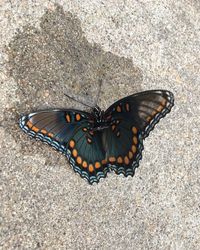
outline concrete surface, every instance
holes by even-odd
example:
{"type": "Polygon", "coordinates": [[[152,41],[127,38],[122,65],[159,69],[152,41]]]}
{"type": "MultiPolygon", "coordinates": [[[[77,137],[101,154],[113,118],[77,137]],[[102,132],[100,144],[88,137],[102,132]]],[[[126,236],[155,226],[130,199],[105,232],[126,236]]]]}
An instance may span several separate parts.
{"type": "Polygon", "coordinates": [[[200,147],[200,103],[200,44],[200,2],[196,0],[186,1],[182,0],[138,1],[125,0],[105,1],[92,0],[42,1],[11,1],[1,0],[0,5],[1,42],[0,65],[0,139],[0,249],[200,249],[200,205],[199,201],[200,147]],[[142,90],[164,88],[172,91],[175,95],[175,106],[170,114],[157,125],[155,129],[145,141],[142,160],[134,178],[126,178],[112,174],[98,184],[91,186],[72,171],[65,157],[44,144],[31,139],[20,130],[17,123],[20,115],[38,109],[58,107],[73,107],[85,109],[81,105],[66,99],[64,92],[73,95],[94,104],[99,80],[104,82],[99,104],[102,108],[106,108],[114,101],[126,95],[142,90]]]}

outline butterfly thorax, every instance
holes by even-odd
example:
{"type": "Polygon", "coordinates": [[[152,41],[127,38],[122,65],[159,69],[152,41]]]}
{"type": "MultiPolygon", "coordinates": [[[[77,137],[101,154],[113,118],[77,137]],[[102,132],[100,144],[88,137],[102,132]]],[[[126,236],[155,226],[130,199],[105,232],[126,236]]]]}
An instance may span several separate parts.
{"type": "Polygon", "coordinates": [[[95,106],[92,112],[93,120],[93,131],[99,131],[109,127],[111,122],[109,118],[108,120],[106,116],[105,118],[105,114],[104,110],[101,110],[100,107],[96,106],[95,106]]]}

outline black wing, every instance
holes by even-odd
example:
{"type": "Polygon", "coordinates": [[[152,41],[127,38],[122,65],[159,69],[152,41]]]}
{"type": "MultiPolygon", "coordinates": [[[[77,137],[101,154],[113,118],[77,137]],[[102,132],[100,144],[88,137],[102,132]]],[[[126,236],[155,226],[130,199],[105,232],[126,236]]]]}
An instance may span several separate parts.
{"type": "Polygon", "coordinates": [[[171,92],[163,90],[154,90],[150,91],[147,91],[128,96],[118,101],[109,107],[105,113],[106,116],[112,118],[111,126],[103,131],[103,138],[104,146],[106,149],[106,158],[110,165],[109,166],[118,174],[122,173],[126,176],[130,175],[134,176],[135,168],[139,166],[139,161],[142,157],[143,143],[143,139],[147,137],[150,132],[159,121],[163,117],[169,112],[174,104],[174,97],[171,92]]]}
{"type": "Polygon", "coordinates": [[[82,177],[87,179],[90,184],[94,182],[98,182],[101,177],[106,177],[107,173],[109,170],[104,161],[105,157],[105,152],[102,146],[101,133],[97,131],[94,133],[90,131],[93,125],[91,122],[91,114],[86,112],[75,110],[57,110],[41,111],[29,114],[20,118],[20,126],[23,131],[35,138],[47,143],[51,146],[65,154],[69,160],[70,164],[74,170],[74,171],[79,173],[82,177]]]}

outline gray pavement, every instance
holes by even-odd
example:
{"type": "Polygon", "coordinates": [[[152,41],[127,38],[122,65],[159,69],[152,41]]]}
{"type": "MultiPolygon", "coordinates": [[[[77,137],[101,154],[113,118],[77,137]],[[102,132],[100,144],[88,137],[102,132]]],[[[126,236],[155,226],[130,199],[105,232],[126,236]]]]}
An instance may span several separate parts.
{"type": "Polygon", "coordinates": [[[200,205],[199,201],[200,185],[199,181],[200,169],[200,103],[200,4],[198,0],[140,1],[123,0],[105,1],[92,0],[72,1],[37,1],[11,1],[1,0],[0,5],[0,22],[1,26],[0,37],[0,136],[1,140],[0,149],[0,249],[157,249],[200,249],[200,205]],[[116,100],[132,93],[152,89],[167,89],[175,94],[175,105],[170,114],[162,119],[144,143],[143,158],[134,177],[125,178],[111,173],[97,185],[90,186],[72,170],[64,156],[43,143],[31,139],[19,129],[18,120],[21,114],[41,109],[74,107],[85,110],[83,106],[66,98],[64,92],[75,96],[89,104],[93,104],[97,94],[99,80],[104,82],[98,105],[105,109],[116,100]]]}

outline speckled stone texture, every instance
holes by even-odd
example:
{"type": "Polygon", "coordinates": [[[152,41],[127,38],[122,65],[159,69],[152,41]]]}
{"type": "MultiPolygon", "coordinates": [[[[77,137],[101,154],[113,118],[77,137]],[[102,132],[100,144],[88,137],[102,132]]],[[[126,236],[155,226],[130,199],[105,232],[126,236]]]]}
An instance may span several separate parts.
{"type": "Polygon", "coordinates": [[[200,185],[199,181],[200,169],[200,101],[200,11],[200,2],[196,0],[159,0],[139,1],[125,0],[105,1],[91,0],[33,1],[1,0],[0,5],[0,104],[1,108],[0,119],[0,249],[163,249],[200,249],[200,205],[199,201],[200,185]],[[36,110],[50,108],[86,108],[81,105],[66,98],[64,92],[90,104],[95,102],[99,81],[104,82],[98,105],[105,109],[117,99],[135,92],[151,89],[169,89],[175,94],[175,106],[169,115],[159,123],[144,143],[143,157],[135,176],[126,178],[111,173],[97,185],[90,185],[73,172],[65,157],[48,146],[30,138],[19,129],[18,122],[20,115],[36,110]]]}

